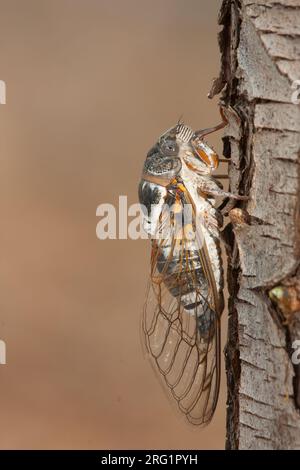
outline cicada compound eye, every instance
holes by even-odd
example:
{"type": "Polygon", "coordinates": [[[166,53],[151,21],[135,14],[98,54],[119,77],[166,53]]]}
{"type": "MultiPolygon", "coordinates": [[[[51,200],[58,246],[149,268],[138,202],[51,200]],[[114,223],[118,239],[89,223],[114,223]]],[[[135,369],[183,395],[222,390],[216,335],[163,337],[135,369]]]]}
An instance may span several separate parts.
{"type": "Polygon", "coordinates": [[[172,139],[166,139],[162,141],[160,145],[161,152],[166,156],[170,157],[175,156],[177,156],[179,151],[179,147],[176,141],[172,139]]]}

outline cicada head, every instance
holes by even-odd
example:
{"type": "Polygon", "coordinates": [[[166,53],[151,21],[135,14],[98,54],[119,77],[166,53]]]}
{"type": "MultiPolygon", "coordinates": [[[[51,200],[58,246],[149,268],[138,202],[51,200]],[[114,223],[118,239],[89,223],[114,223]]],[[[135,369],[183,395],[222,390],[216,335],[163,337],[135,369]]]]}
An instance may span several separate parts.
{"type": "Polygon", "coordinates": [[[199,167],[203,166],[203,173],[209,173],[218,167],[218,156],[198,135],[191,127],[179,122],[178,124],[171,128],[161,135],[155,145],[148,152],[144,166],[143,175],[152,181],[157,180],[158,184],[166,185],[170,182],[180,173],[182,165],[182,159],[188,155],[194,155],[199,161],[199,167]]]}
{"type": "Polygon", "coordinates": [[[189,154],[193,154],[199,161],[200,167],[203,166],[203,173],[209,173],[215,170],[219,164],[219,158],[215,151],[203,140],[199,134],[199,131],[195,131],[190,127],[182,123],[178,123],[175,127],[172,128],[160,137],[159,142],[162,153],[163,152],[167,155],[175,155],[181,158],[189,154]]]}

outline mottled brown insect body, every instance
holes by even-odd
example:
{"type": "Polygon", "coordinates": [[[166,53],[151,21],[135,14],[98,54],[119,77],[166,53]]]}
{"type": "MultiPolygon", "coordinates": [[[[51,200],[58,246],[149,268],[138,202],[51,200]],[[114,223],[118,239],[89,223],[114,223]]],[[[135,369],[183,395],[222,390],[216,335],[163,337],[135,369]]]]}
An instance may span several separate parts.
{"type": "Polygon", "coordinates": [[[215,206],[216,196],[239,198],[223,191],[221,184],[211,175],[218,165],[218,156],[202,139],[203,135],[221,127],[195,132],[190,127],[179,124],[162,135],[147,155],[139,188],[139,199],[145,210],[145,228],[152,238],[151,273],[148,295],[144,311],[143,328],[147,350],[169,391],[192,424],[207,424],[211,419],[217,403],[220,378],[220,319],[223,308],[223,272],[220,248],[220,230],[222,223],[222,215],[215,206]],[[161,237],[157,237],[168,223],[169,231],[161,237]],[[185,217],[185,209],[188,205],[190,209],[190,218],[185,217]],[[178,232],[177,225],[179,219],[182,223],[178,232]]]}

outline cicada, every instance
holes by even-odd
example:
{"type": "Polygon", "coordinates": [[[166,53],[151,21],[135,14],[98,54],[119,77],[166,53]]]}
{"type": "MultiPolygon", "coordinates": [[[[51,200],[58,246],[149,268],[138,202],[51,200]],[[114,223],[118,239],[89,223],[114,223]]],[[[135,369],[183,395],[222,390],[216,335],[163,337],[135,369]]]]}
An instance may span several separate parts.
{"type": "Polygon", "coordinates": [[[213,128],[195,131],[181,121],[163,134],[147,154],[139,187],[139,199],[144,211],[144,228],[150,234],[152,243],[150,278],[143,315],[142,328],[146,349],[152,363],[170,394],[191,424],[204,425],[210,422],[217,404],[220,384],[220,322],[224,304],[223,295],[224,278],[223,273],[220,242],[220,232],[223,222],[222,214],[216,203],[216,198],[246,199],[246,197],[232,194],[223,190],[222,184],[212,175],[219,165],[219,157],[211,147],[203,140],[204,136],[225,126],[227,121],[222,107],[223,122],[213,128]],[[190,217],[184,217],[187,211],[190,217]]]}

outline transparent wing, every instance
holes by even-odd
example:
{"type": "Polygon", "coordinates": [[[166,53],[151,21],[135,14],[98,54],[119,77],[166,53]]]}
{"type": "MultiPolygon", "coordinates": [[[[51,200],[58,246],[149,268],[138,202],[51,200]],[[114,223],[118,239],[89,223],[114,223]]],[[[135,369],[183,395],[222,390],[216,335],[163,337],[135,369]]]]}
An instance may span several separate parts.
{"type": "Polygon", "coordinates": [[[167,389],[169,395],[173,397],[181,410],[192,424],[205,425],[211,420],[217,403],[220,379],[220,317],[217,307],[219,301],[215,297],[216,287],[211,285],[214,281],[207,272],[210,262],[202,242],[194,241],[192,251],[190,241],[183,235],[180,240],[175,238],[175,231],[171,230],[168,238],[152,241],[151,272],[147,298],[144,309],[143,322],[143,331],[146,345],[151,361],[167,389]],[[199,267],[196,263],[197,259],[201,260],[202,272],[204,276],[203,283],[199,277],[199,267]],[[195,249],[198,250],[199,256],[195,258],[195,249]]]}

